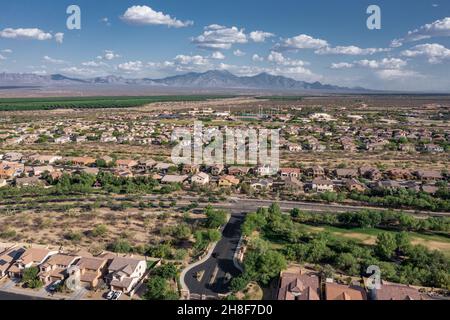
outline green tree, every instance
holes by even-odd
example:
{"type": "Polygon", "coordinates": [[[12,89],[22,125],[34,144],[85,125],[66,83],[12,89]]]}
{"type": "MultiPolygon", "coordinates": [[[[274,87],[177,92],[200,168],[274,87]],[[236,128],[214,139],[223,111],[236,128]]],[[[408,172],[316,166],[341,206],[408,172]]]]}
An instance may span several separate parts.
{"type": "Polygon", "coordinates": [[[206,223],[206,227],[209,228],[218,228],[225,224],[226,222],[226,214],[224,211],[220,210],[215,210],[210,206],[209,206],[205,209],[205,213],[207,217],[206,223]]]}
{"type": "Polygon", "coordinates": [[[114,252],[119,253],[128,253],[132,251],[132,248],[130,243],[125,239],[116,239],[114,242],[109,245],[109,249],[114,252]]]}
{"type": "Polygon", "coordinates": [[[154,276],[149,279],[147,283],[147,290],[145,294],[144,293],[144,298],[148,300],[178,300],[179,298],[178,293],[170,289],[167,280],[160,276],[154,276]]]}
{"type": "Polygon", "coordinates": [[[177,267],[172,263],[168,263],[168,264],[163,265],[155,269],[153,272],[154,275],[157,276],[161,277],[167,280],[173,279],[177,277],[178,271],[177,267]]]}
{"type": "Polygon", "coordinates": [[[378,256],[383,259],[391,259],[397,247],[397,243],[394,235],[390,233],[386,232],[383,232],[378,235],[375,247],[375,251],[378,256]]]}
{"type": "Polygon", "coordinates": [[[32,267],[24,269],[21,281],[27,286],[30,288],[35,289],[40,288],[43,286],[43,282],[38,278],[39,271],[39,267],[32,267]]]}

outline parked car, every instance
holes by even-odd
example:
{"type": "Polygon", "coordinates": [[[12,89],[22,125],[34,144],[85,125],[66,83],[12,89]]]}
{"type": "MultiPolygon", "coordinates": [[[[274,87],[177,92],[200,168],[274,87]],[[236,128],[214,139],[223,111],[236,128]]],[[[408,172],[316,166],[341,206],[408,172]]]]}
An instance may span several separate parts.
{"type": "Polygon", "coordinates": [[[113,291],[109,291],[106,296],[106,297],[108,300],[112,300],[115,294],[115,292],[113,291]]]}
{"type": "Polygon", "coordinates": [[[48,287],[48,291],[51,292],[55,292],[57,291],[59,286],[60,286],[62,282],[63,281],[59,280],[54,282],[48,287]]]}
{"type": "Polygon", "coordinates": [[[121,298],[122,293],[123,292],[117,291],[116,291],[112,299],[113,300],[119,300],[120,296],[121,298]]]}

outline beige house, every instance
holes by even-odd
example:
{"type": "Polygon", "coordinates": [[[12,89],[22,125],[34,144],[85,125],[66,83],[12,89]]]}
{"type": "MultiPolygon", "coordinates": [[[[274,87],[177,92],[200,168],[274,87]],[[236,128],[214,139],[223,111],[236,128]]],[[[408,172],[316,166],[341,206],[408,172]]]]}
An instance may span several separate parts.
{"type": "Polygon", "coordinates": [[[12,278],[21,278],[24,270],[31,267],[38,266],[42,264],[50,257],[58,253],[58,251],[53,251],[43,248],[28,248],[23,252],[11,266],[6,273],[12,278]]]}
{"type": "Polygon", "coordinates": [[[82,286],[90,289],[94,289],[98,286],[99,282],[106,272],[106,266],[108,262],[107,259],[91,257],[82,257],[75,266],[79,268],[80,277],[80,281],[82,286]]]}
{"type": "Polygon", "coordinates": [[[199,173],[194,175],[191,179],[192,183],[200,185],[205,185],[209,183],[210,181],[210,179],[209,175],[203,172],[201,172],[199,173]]]}
{"type": "Polygon", "coordinates": [[[56,254],[51,256],[48,260],[39,266],[40,271],[38,277],[44,284],[48,284],[56,281],[60,281],[65,280],[68,275],[67,270],[81,257],[71,255],[61,254],[56,254]]]}
{"type": "Polygon", "coordinates": [[[220,177],[220,178],[218,183],[219,187],[230,187],[239,185],[240,181],[239,179],[231,175],[227,175],[220,177]]]}
{"type": "Polygon", "coordinates": [[[0,279],[1,279],[8,275],[7,271],[12,265],[25,251],[25,249],[20,247],[15,247],[15,246],[8,249],[7,249],[0,253],[0,279]]]}
{"type": "Polygon", "coordinates": [[[106,277],[108,283],[113,291],[120,291],[127,294],[132,294],[136,288],[137,285],[145,274],[147,267],[146,261],[143,259],[138,259],[122,257],[115,257],[112,261],[108,268],[108,274],[106,277]]]}

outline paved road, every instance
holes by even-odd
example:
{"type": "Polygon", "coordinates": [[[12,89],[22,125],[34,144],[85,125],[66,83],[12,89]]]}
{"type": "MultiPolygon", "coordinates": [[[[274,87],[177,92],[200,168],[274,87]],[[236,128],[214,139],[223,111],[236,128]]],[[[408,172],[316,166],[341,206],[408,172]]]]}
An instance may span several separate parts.
{"type": "MultiPolygon", "coordinates": [[[[211,203],[205,204],[199,203],[200,207],[211,205],[216,208],[220,208],[238,211],[253,212],[262,207],[268,207],[274,202],[278,203],[283,210],[289,210],[295,208],[306,211],[322,213],[332,213],[355,212],[367,209],[370,210],[377,210],[381,211],[388,210],[393,210],[400,211],[411,214],[431,216],[450,216],[450,212],[436,212],[405,209],[398,209],[382,207],[378,207],[355,205],[328,203],[322,203],[302,201],[294,201],[249,199],[237,197],[231,197],[225,202],[211,203]]],[[[177,200],[177,206],[187,205],[200,199],[198,197],[188,196],[183,196],[181,200],[177,200]]],[[[159,196],[144,196],[148,200],[159,200],[159,196]]]]}
{"type": "Polygon", "coordinates": [[[245,213],[241,211],[235,211],[231,213],[231,217],[223,232],[223,236],[216,246],[211,257],[204,263],[195,267],[187,272],[184,280],[192,296],[199,296],[204,295],[216,297],[220,294],[227,294],[230,290],[229,285],[232,278],[238,276],[241,272],[234,264],[233,259],[241,237],[241,226],[244,220],[245,213]],[[203,272],[201,279],[196,279],[197,273],[203,272]]]}

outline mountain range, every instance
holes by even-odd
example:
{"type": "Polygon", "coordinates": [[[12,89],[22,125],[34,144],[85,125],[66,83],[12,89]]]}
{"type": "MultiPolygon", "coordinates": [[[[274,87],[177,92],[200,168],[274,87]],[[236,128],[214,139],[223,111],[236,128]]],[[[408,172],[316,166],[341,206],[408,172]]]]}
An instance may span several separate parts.
{"type": "Polygon", "coordinates": [[[45,75],[13,73],[0,73],[0,87],[17,87],[28,86],[45,87],[90,86],[124,85],[129,86],[147,86],[173,88],[212,89],[240,89],[245,90],[250,89],[278,91],[313,91],[336,92],[367,92],[371,90],[358,87],[354,88],[341,87],[317,82],[312,83],[308,82],[295,80],[291,78],[263,73],[253,76],[237,76],[227,71],[217,70],[212,70],[202,73],[197,73],[193,72],[159,79],[142,78],[140,79],[131,79],[113,75],[107,76],[84,79],[80,78],[68,77],[61,74],[45,75]]]}

